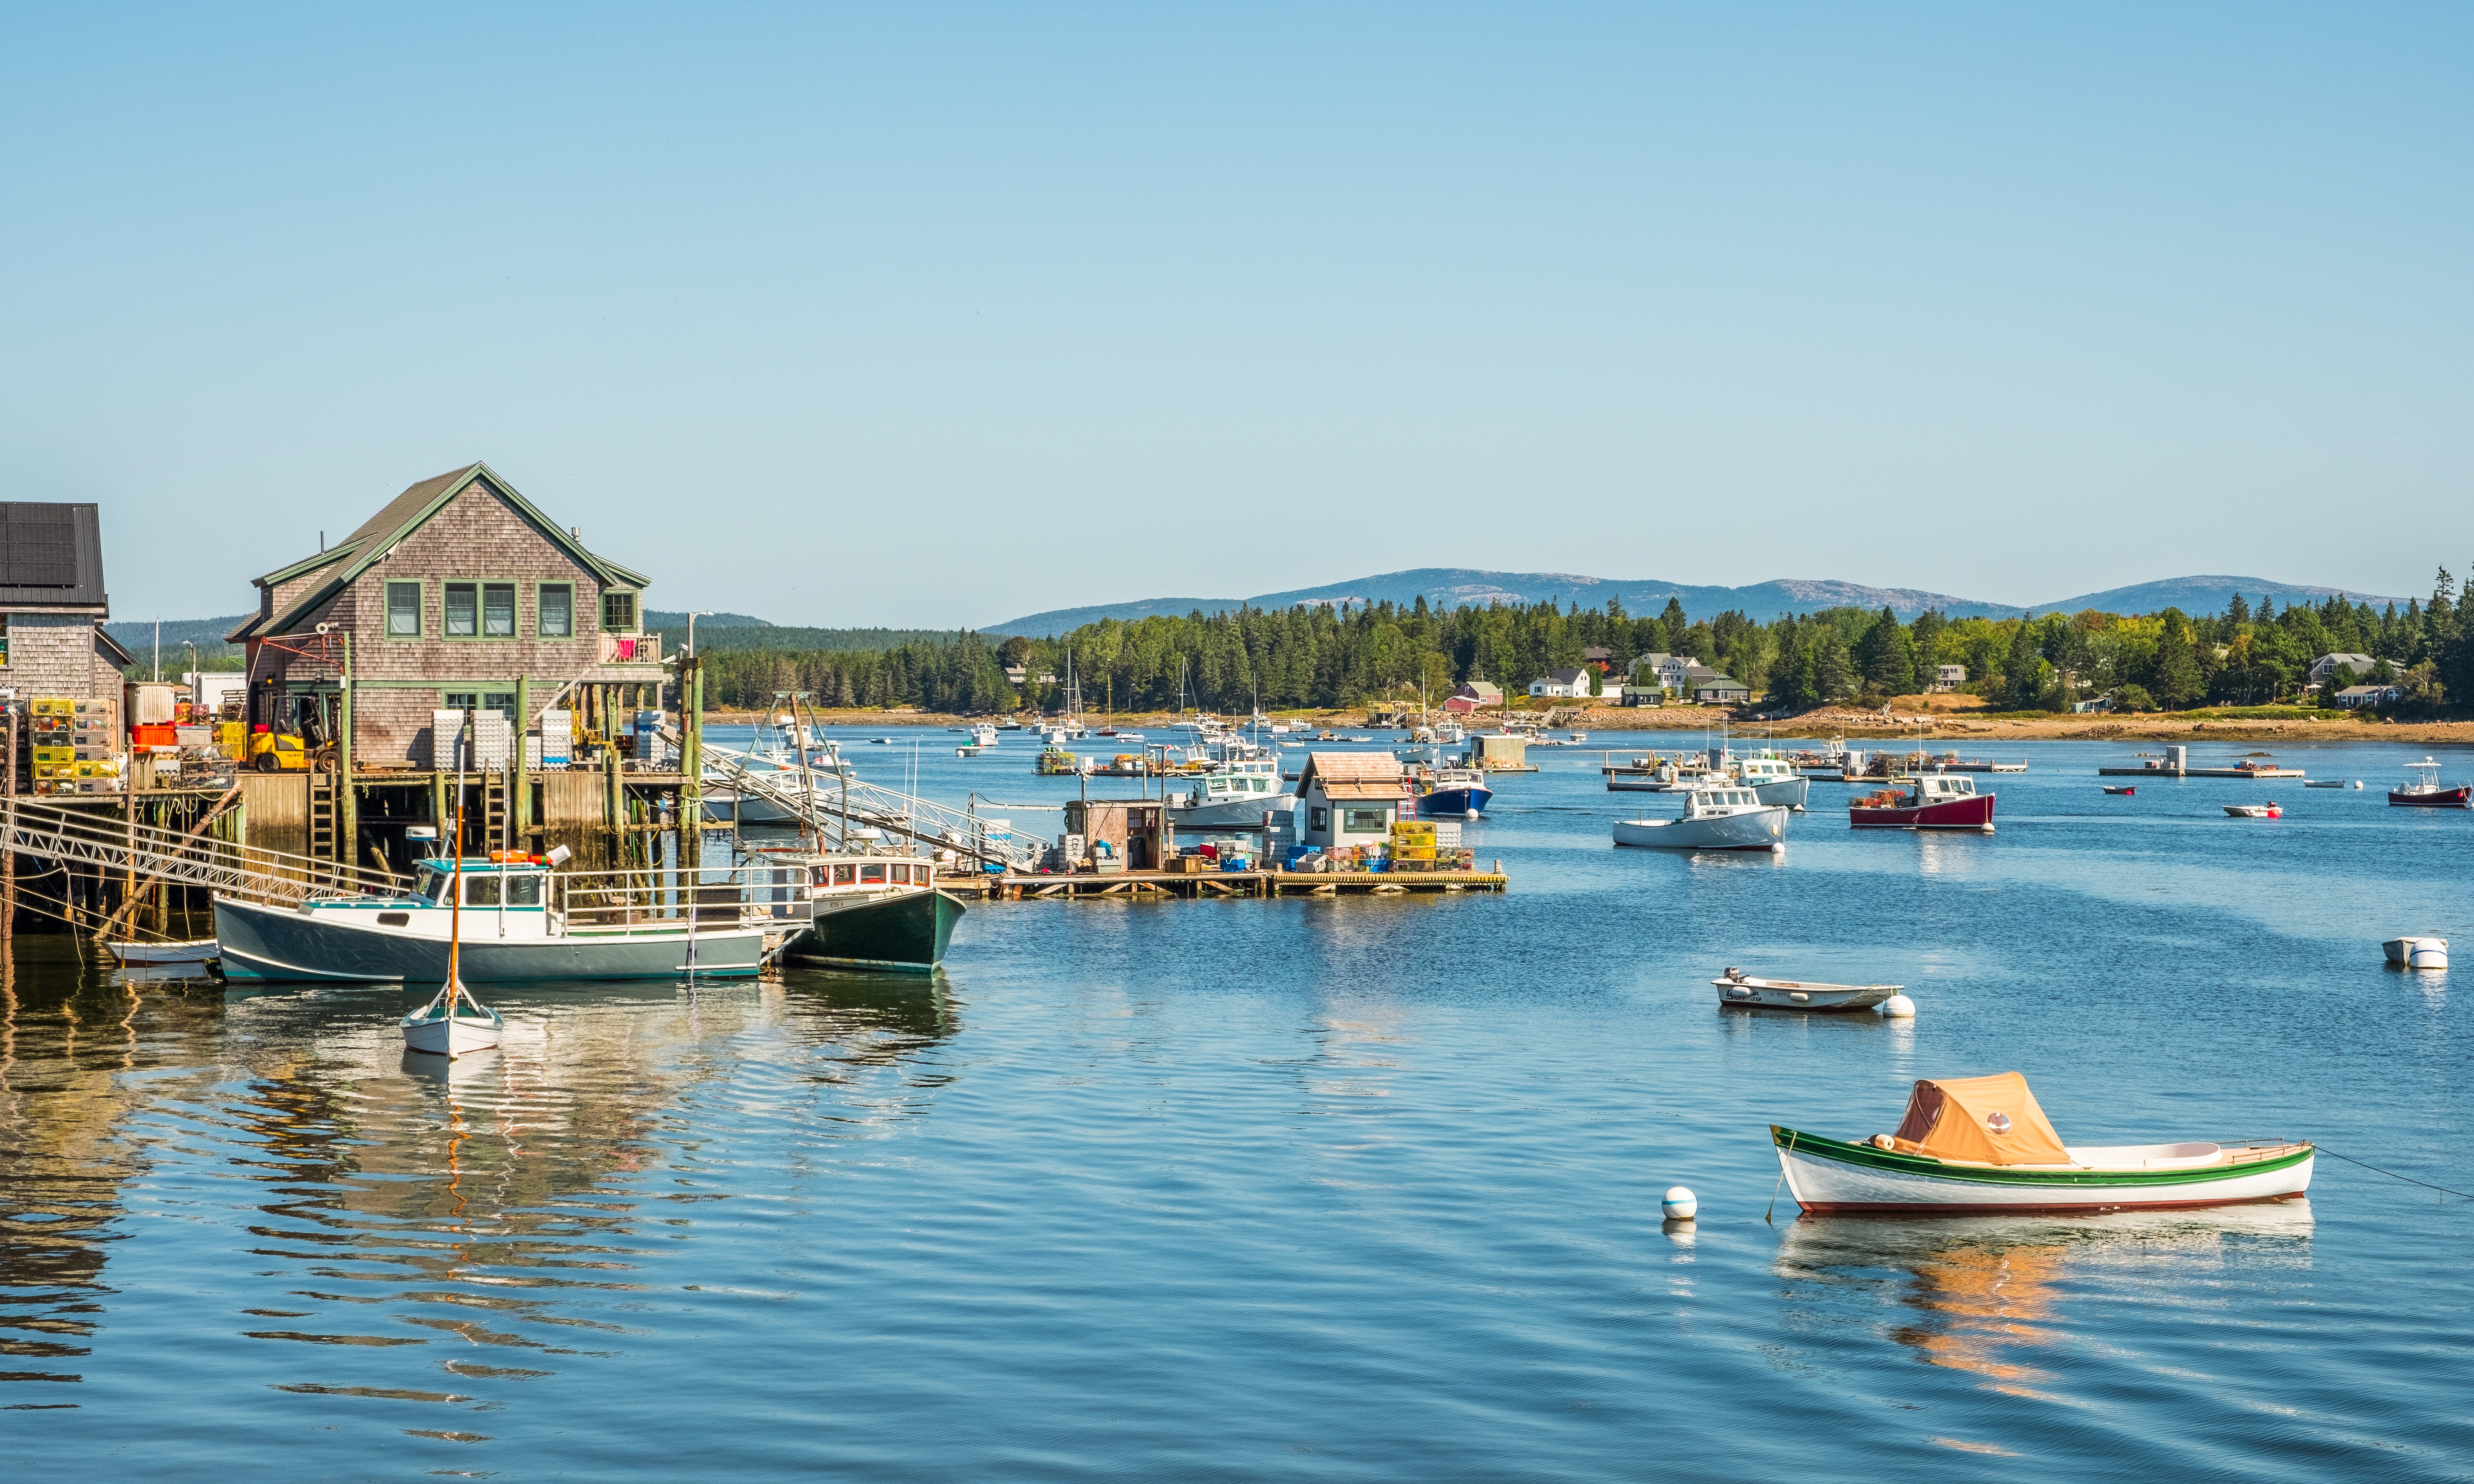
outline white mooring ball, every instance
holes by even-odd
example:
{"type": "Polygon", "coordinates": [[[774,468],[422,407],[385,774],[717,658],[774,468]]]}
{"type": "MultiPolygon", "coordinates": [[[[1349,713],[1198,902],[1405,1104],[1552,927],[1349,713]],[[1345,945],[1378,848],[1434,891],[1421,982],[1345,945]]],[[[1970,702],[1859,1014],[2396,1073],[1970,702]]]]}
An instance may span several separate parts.
{"type": "Polygon", "coordinates": [[[1667,1189],[1661,1202],[1661,1211],[1666,1218],[1677,1220],[1691,1220],[1697,1215],[1697,1198],[1688,1187],[1678,1185],[1667,1189]]]}
{"type": "Polygon", "coordinates": [[[1916,1006],[1912,999],[1903,993],[1891,995],[1879,1006],[1880,1013],[1884,1017],[1898,1018],[1913,1017],[1916,1013],[1916,1006]]]}

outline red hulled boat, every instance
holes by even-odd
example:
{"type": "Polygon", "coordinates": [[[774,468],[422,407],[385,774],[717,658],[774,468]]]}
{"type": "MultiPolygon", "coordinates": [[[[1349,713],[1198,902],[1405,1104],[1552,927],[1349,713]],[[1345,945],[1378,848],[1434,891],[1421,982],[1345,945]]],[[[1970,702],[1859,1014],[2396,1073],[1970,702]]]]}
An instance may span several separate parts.
{"type": "Polygon", "coordinates": [[[2403,787],[2389,791],[2388,801],[2390,805],[2403,805],[2469,808],[2474,806],[2474,786],[2443,787],[2438,780],[2439,764],[2428,756],[2422,762],[2407,765],[2416,777],[2403,787]]]}
{"type": "Polygon", "coordinates": [[[1932,774],[1915,778],[1906,788],[1884,790],[1851,802],[1850,815],[1852,828],[1954,829],[1994,833],[1995,793],[1977,793],[1973,778],[1932,774]]]}

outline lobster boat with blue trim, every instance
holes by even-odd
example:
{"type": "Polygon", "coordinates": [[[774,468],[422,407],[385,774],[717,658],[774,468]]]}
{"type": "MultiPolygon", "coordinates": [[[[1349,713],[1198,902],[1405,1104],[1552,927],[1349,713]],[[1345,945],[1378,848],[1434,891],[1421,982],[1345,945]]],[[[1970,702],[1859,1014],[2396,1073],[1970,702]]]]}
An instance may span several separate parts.
{"type": "Polygon", "coordinates": [[[1899,1131],[1852,1143],[1775,1125],[1770,1129],[1786,1185],[1801,1208],[1807,1212],[2035,1212],[2195,1208],[2294,1199],[2306,1194],[2316,1151],[2308,1141],[2182,1142],[2108,1146],[2065,1146],[2019,1072],[1981,1077],[1917,1081],[1899,1131]]]}

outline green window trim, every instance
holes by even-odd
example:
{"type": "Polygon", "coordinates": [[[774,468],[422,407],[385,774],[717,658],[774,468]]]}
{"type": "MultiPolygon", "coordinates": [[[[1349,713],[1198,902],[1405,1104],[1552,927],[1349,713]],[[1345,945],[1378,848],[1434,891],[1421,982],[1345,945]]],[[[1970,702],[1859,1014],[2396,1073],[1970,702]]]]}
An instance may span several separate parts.
{"type": "Polygon", "coordinates": [[[536,638],[546,640],[563,640],[577,637],[574,606],[574,584],[568,582],[545,583],[536,584],[535,623],[536,638]],[[554,630],[550,627],[553,611],[564,611],[564,629],[554,630]],[[555,606],[552,601],[553,594],[563,601],[555,606]]]}
{"type": "Polygon", "coordinates": [[[1382,807],[1370,808],[1349,808],[1345,811],[1345,822],[1342,828],[1342,833],[1386,833],[1390,826],[1390,809],[1382,807]]]}
{"type": "Polygon", "coordinates": [[[425,584],[418,580],[389,580],[383,584],[384,612],[382,634],[390,640],[416,641],[423,637],[425,628],[425,584]],[[399,631],[398,620],[403,615],[399,607],[399,598],[407,593],[411,601],[409,615],[412,624],[409,632],[399,631]]]}
{"type": "Polygon", "coordinates": [[[519,584],[512,580],[480,576],[445,581],[441,585],[441,637],[452,642],[511,642],[521,636],[522,626],[518,601],[519,584]],[[503,598],[504,632],[493,632],[493,625],[500,620],[497,600],[503,598]],[[469,626],[464,632],[457,632],[460,606],[462,622],[469,626]]]}
{"type": "Polygon", "coordinates": [[[0,667],[6,667],[9,662],[9,615],[0,612],[0,667]]]}
{"type": "Polygon", "coordinates": [[[601,596],[601,632],[617,634],[632,634],[641,633],[641,610],[639,606],[640,593],[634,589],[603,589],[601,596]]]}

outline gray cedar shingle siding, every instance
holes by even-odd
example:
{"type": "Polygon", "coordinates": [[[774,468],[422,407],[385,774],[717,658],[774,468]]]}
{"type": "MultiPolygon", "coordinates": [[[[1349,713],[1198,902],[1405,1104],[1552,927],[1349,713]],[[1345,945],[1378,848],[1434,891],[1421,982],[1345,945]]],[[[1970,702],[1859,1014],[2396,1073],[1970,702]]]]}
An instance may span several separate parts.
{"type": "MultiPolygon", "coordinates": [[[[279,620],[289,642],[303,646],[319,622],[345,626],[352,634],[356,759],[430,765],[430,718],[445,690],[514,691],[520,676],[529,679],[536,709],[561,685],[596,666],[600,628],[602,579],[574,550],[565,532],[549,535],[483,473],[381,555],[363,543],[395,538],[404,523],[477,466],[413,486],[350,537],[327,562],[313,559],[269,575],[271,597],[255,631],[279,620]],[[516,586],[516,638],[445,638],[444,583],[509,582],[516,586]],[[389,638],[386,633],[386,585],[405,581],[421,582],[423,632],[419,639],[389,638]],[[539,583],[570,583],[574,588],[572,637],[547,640],[537,635],[539,583]],[[311,609],[295,610],[370,557],[367,568],[311,609]]],[[[263,643],[252,662],[252,686],[269,676],[303,687],[331,679],[332,671],[263,643]]],[[[659,665],[608,666],[593,678],[623,682],[659,682],[659,665]]]]}

